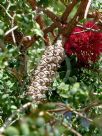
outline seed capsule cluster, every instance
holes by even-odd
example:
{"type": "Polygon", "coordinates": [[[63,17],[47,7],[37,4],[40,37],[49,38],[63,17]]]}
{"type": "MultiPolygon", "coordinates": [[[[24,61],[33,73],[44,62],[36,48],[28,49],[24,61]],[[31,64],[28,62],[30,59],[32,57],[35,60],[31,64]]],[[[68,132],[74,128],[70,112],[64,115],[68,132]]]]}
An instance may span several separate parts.
{"type": "Polygon", "coordinates": [[[42,56],[41,60],[37,68],[34,72],[34,78],[32,80],[31,84],[29,88],[28,93],[33,99],[34,101],[38,102],[46,98],[45,94],[53,80],[54,77],[57,69],[60,65],[60,64],[63,60],[65,57],[64,50],[62,46],[60,39],[56,44],[57,45],[47,46],[43,55],[42,56]]]}

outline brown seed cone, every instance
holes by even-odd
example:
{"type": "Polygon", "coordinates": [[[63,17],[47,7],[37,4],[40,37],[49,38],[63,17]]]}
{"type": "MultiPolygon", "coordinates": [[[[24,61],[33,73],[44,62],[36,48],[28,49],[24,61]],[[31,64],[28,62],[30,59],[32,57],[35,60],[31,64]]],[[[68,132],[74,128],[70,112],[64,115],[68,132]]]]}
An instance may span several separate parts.
{"type": "Polygon", "coordinates": [[[33,76],[34,74],[33,80],[32,78],[31,84],[28,90],[29,97],[30,95],[34,101],[38,103],[42,101],[46,98],[46,95],[45,94],[52,82],[56,72],[61,63],[65,57],[64,50],[63,48],[60,40],[57,40],[59,41],[55,44],[57,45],[51,46],[47,46],[45,50],[44,55],[43,54],[40,62],[36,70],[35,69],[33,76]]]}

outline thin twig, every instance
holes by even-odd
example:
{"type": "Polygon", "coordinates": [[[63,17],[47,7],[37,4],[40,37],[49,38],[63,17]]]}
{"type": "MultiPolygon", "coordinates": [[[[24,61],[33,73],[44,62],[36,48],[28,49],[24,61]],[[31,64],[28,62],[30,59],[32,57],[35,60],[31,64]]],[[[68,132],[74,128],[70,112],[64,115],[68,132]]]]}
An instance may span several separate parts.
{"type": "Polygon", "coordinates": [[[95,30],[97,29],[88,28],[87,26],[87,28],[81,25],[76,25],[76,26],[84,29],[88,31],[99,32],[101,32],[102,30],[99,29],[95,30]]]}
{"type": "Polygon", "coordinates": [[[12,16],[8,13],[8,9],[7,11],[4,6],[0,4],[0,7],[3,9],[10,19],[12,19],[12,16]]]}
{"type": "Polygon", "coordinates": [[[91,109],[97,106],[98,106],[102,105],[102,102],[98,101],[100,102],[95,102],[90,104],[81,111],[87,112],[91,109]]]}
{"type": "Polygon", "coordinates": [[[47,111],[51,113],[52,112],[59,112],[66,111],[66,108],[58,108],[60,109],[55,109],[49,110],[47,111]]]}
{"type": "Polygon", "coordinates": [[[97,23],[98,22],[94,23],[92,27],[89,28],[83,27],[79,25],[76,26],[86,29],[78,32],[74,32],[73,34],[77,34],[82,33],[88,31],[101,32],[101,30],[99,29],[96,30],[92,28],[97,24],[97,23]]]}
{"type": "Polygon", "coordinates": [[[93,122],[93,120],[89,118],[88,118],[81,113],[74,110],[72,110],[72,112],[81,117],[85,119],[91,123],[93,122]]]}
{"type": "Polygon", "coordinates": [[[18,26],[14,26],[14,27],[10,29],[6,32],[5,32],[4,36],[6,36],[10,33],[18,28],[18,26]]]}
{"type": "Polygon", "coordinates": [[[74,134],[77,136],[83,136],[73,128],[71,127],[67,124],[66,125],[63,121],[62,125],[69,130],[74,134]]]}
{"type": "Polygon", "coordinates": [[[83,25],[78,25],[78,24],[75,26],[85,29],[83,30],[78,32],[74,32],[73,34],[77,34],[82,33],[88,31],[98,32],[102,32],[102,30],[99,29],[95,30],[97,29],[93,29],[93,28],[97,23],[98,22],[94,23],[95,24],[91,27],[90,28],[82,26],[83,25]]]}
{"type": "MultiPolygon", "coordinates": [[[[16,39],[14,33],[14,29],[12,32],[11,30],[12,37],[14,44],[16,43],[16,39]]],[[[14,21],[16,14],[14,14],[11,22],[11,26],[13,29],[14,25],[14,21]]]]}

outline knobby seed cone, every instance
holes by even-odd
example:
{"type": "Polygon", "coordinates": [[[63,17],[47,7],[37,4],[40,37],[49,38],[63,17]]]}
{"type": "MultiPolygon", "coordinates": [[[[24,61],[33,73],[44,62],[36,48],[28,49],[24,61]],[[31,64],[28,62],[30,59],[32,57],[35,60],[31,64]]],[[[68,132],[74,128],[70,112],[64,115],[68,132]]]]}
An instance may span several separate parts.
{"type": "Polygon", "coordinates": [[[31,84],[28,91],[29,96],[31,96],[31,97],[34,101],[38,103],[45,99],[46,97],[46,95],[45,94],[52,82],[54,77],[57,70],[60,65],[60,63],[64,60],[65,56],[63,47],[62,46],[61,40],[58,40],[56,44],[57,45],[51,45],[46,47],[44,54],[43,54],[40,62],[37,68],[34,72],[34,77],[32,79],[31,84]]]}

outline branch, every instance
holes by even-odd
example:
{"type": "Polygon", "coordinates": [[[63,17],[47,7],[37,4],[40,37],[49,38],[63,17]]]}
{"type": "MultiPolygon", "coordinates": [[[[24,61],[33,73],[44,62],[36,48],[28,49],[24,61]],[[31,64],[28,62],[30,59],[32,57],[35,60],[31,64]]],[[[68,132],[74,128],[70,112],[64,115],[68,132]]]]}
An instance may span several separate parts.
{"type": "Polygon", "coordinates": [[[70,13],[74,7],[78,2],[77,0],[73,0],[70,4],[67,5],[66,9],[62,15],[61,18],[62,23],[65,23],[66,22],[68,17],[70,13]]]}
{"type": "Polygon", "coordinates": [[[12,121],[15,116],[19,113],[31,106],[31,103],[29,102],[27,103],[22,106],[10,116],[4,124],[0,129],[0,134],[2,134],[5,130],[5,129],[11,125],[13,121],[12,121]]]}
{"type": "MultiPolygon", "coordinates": [[[[62,103],[57,103],[56,106],[61,108],[56,109],[48,110],[48,112],[53,112],[51,113],[58,112],[69,112],[69,111],[74,113],[79,116],[89,121],[90,122],[92,122],[92,119],[86,117],[86,116],[79,112],[70,107],[70,106],[63,103],[61,104],[62,103]]],[[[86,110],[82,110],[82,112],[84,111],[86,110]]],[[[98,102],[97,104],[99,104],[98,102]]],[[[102,104],[102,103],[101,102],[101,104],[102,104]]]]}
{"type": "MultiPolygon", "coordinates": [[[[6,32],[5,33],[4,38],[4,42],[7,43],[12,43],[13,45],[13,41],[12,37],[11,32],[14,31],[15,38],[17,45],[21,45],[25,47],[23,47],[25,51],[26,50],[30,47],[31,47],[33,43],[34,44],[36,40],[37,40],[41,37],[35,35],[33,36],[24,36],[23,33],[22,33],[17,30],[15,30],[19,27],[17,26],[16,26],[12,28],[6,32]]],[[[53,23],[52,25],[48,27],[43,30],[44,34],[45,35],[47,35],[50,31],[52,34],[53,30],[57,27],[57,24],[53,23]]],[[[39,26],[42,28],[43,28],[43,26],[39,26]]]]}
{"type": "Polygon", "coordinates": [[[48,27],[43,30],[43,31],[45,35],[50,32],[53,32],[54,29],[58,27],[59,26],[55,23],[53,23],[48,27]]]}
{"type": "Polygon", "coordinates": [[[41,8],[38,7],[38,11],[42,11],[54,22],[59,22],[60,20],[58,16],[56,15],[51,11],[47,9],[41,8]]]}
{"type": "Polygon", "coordinates": [[[45,26],[46,27],[43,17],[40,15],[39,14],[36,18],[36,22],[39,24],[40,28],[43,32],[44,34],[44,39],[45,45],[50,45],[50,43],[51,45],[50,40],[48,36],[46,32],[46,35],[43,30],[44,30],[45,26]]]}
{"type": "Polygon", "coordinates": [[[68,38],[68,35],[70,35],[72,31],[80,19],[83,19],[84,14],[88,1],[89,0],[84,1],[86,0],[82,0],[77,11],[77,12],[73,18],[69,21],[68,25],[68,29],[65,28],[62,33],[65,35],[67,35],[68,38]]]}
{"type": "Polygon", "coordinates": [[[58,27],[61,29],[62,28],[62,24],[61,23],[60,18],[51,11],[47,9],[39,8],[39,6],[37,10],[39,11],[43,11],[43,13],[45,13],[57,26],[58,27]]]}

